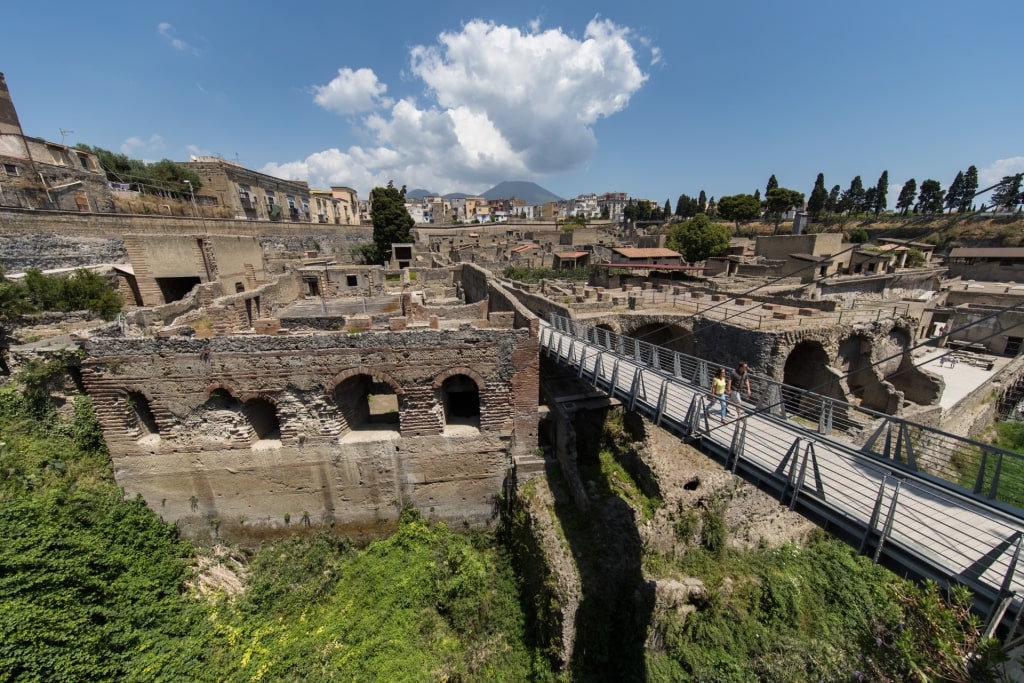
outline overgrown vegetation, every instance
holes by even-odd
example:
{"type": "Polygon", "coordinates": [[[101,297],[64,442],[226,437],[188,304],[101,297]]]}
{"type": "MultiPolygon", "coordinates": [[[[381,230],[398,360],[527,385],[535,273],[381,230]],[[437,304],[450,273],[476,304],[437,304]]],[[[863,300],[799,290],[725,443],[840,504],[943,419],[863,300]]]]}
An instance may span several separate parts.
{"type": "Polygon", "coordinates": [[[845,681],[997,681],[997,664],[1004,660],[995,641],[982,641],[980,623],[968,610],[969,598],[963,590],[954,590],[949,603],[935,584],[919,586],[898,578],[822,532],[804,548],[790,544],[748,551],[695,549],[676,561],[657,560],[651,569],[701,578],[706,589],[690,598],[695,610],[683,616],[672,612],[653,625],[658,646],[648,655],[649,680],[782,681],[828,680],[845,681]]]}
{"type": "Polygon", "coordinates": [[[112,182],[129,184],[133,189],[145,192],[170,192],[182,195],[189,195],[203,186],[199,175],[191,169],[175,162],[165,159],[152,163],[130,158],[125,154],[117,153],[98,147],[92,147],[86,144],[77,144],[75,148],[96,154],[108,180],[112,182]]]}
{"type": "Polygon", "coordinates": [[[504,268],[503,276],[509,279],[527,283],[536,283],[543,279],[554,280],[587,281],[594,267],[586,266],[574,268],[555,269],[543,267],[537,268],[509,265],[504,268]]]}
{"type": "MultiPolygon", "coordinates": [[[[675,511],[674,532],[688,549],[680,555],[664,556],[642,544],[643,573],[621,570],[636,540],[609,536],[618,496],[635,509],[643,510],[641,487],[622,465],[635,445],[618,414],[611,412],[603,427],[598,465],[580,464],[585,480],[598,480],[589,488],[593,509],[586,514],[560,509],[558,515],[580,567],[584,588],[581,611],[595,600],[609,599],[591,594],[609,587],[588,577],[592,562],[608,568],[620,565],[612,583],[636,581],[635,585],[619,586],[630,601],[608,600],[606,619],[591,621],[577,633],[576,649],[587,653],[572,663],[572,674],[606,672],[588,680],[705,681],[996,681],[1003,656],[996,641],[982,639],[981,623],[969,611],[969,594],[959,587],[947,595],[934,584],[918,585],[900,578],[821,531],[802,547],[794,544],[745,550],[731,545],[727,513],[731,500],[727,493],[709,496],[699,506],[675,511]],[[653,580],[700,580],[683,608],[651,610],[643,596],[653,580]],[[608,622],[618,625],[619,660],[603,659],[608,622]],[[644,642],[642,660],[631,659],[638,639],[644,642]]],[[[638,526],[649,516],[643,512],[636,517],[638,526]]]]}
{"type": "MultiPolygon", "coordinates": [[[[346,541],[327,534],[265,545],[251,557],[249,590],[239,598],[192,596],[186,588],[196,550],[138,499],[125,500],[115,481],[88,398],[75,397],[72,411],[58,413],[12,386],[0,387],[0,601],[0,681],[155,681],[522,680],[545,676],[545,663],[524,644],[522,612],[508,557],[489,535],[462,536],[407,511],[396,534],[358,551],[346,541]]],[[[54,381],[53,368],[41,367],[21,377],[41,392],[54,381]]]]}
{"type": "Polygon", "coordinates": [[[107,320],[113,319],[123,306],[123,301],[107,279],[86,269],[78,269],[69,275],[45,275],[37,269],[28,269],[22,281],[8,280],[0,268],[0,321],[11,320],[26,314],[42,312],[64,312],[84,310],[95,312],[107,320]]]}
{"type": "MultiPolygon", "coordinates": [[[[44,400],[58,384],[61,358],[20,375],[21,388],[0,386],[0,672],[3,681],[117,681],[556,680],[544,656],[528,640],[517,584],[506,551],[489,534],[462,535],[406,510],[396,533],[361,550],[328,533],[266,544],[250,555],[248,591],[239,596],[198,597],[187,590],[195,550],[138,498],[126,500],[115,480],[89,400],[79,395],[59,414],[44,400]]],[[[822,533],[806,545],[738,551],[727,543],[726,498],[709,500],[699,511],[679,518],[677,534],[701,541],[682,556],[667,558],[644,550],[635,526],[654,515],[662,503],[636,473],[632,439],[619,413],[613,413],[597,441],[599,456],[584,467],[594,508],[587,516],[568,508],[557,511],[581,571],[585,592],[578,612],[577,658],[561,680],[737,681],[874,680],[990,681],[1000,657],[996,643],[984,640],[962,589],[947,597],[934,585],[917,586],[901,580],[822,533]],[[646,596],[651,576],[699,577],[706,588],[691,595],[687,611],[654,612],[646,596]]]]}

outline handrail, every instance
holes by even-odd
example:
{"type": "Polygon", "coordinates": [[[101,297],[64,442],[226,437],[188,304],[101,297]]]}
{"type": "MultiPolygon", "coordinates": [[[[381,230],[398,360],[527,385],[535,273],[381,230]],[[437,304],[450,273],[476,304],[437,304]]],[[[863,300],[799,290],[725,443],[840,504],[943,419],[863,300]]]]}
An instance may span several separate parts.
{"type": "Polygon", "coordinates": [[[878,413],[881,425],[872,423],[867,447],[824,429],[840,413],[855,406],[829,398],[830,413],[821,413],[819,423],[801,424],[790,419],[785,385],[772,381],[762,393],[767,398],[759,408],[743,407],[743,417],[721,425],[707,413],[707,378],[715,364],[556,316],[541,328],[540,343],[544,352],[576,370],[579,376],[621,400],[628,409],[637,411],[723,460],[727,468],[751,473],[761,486],[776,491],[782,504],[807,513],[856,547],[922,578],[959,582],[971,588],[980,611],[987,615],[990,632],[1010,618],[1006,610],[1015,607],[1014,623],[1020,620],[1024,602],[1016,598],[1024,589],[1024,579],[1016,576],[1024,534],[1024,515],[1017,509],[916,468],[924,454],[912,440],[911,422],[878,413]]]}
{"type": "MultiPolygon", "coordinates": [[[[896,462],[912,471],[928,474],[965,489],[989,501],[995,501],[1011,508],[1011,514],[1024,516],[1024,455],[990,444],[983,443],[909,420],[863,407],[844,400],[786,384],[765,376],[751,373],[752,399],[758,408],[777,416],[813,424],[820,434],[833,436],[852,444],[865,453],[896,462]]],[[[591,341],[601,347],[630,355],[652,368],[671,371],[675,375],[707,386],[708,380],[722,365],[561,316],[552,315],[551,325],[558,331],[591,341]]]]}

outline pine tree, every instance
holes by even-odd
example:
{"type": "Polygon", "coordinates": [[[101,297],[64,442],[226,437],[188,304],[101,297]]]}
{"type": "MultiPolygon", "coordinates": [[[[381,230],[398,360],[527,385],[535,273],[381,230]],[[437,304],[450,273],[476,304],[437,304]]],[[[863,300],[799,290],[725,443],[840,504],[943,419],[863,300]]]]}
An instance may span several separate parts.
{"type": "Polygon", "coordinates": [[[838,184],[833,186],[829,193],[825,206],[826,215],[832,215],[838,211],[838,203],[841,190],[840,186],[838,184]]]}
{"type": "Polygon", "coordinates": [[[887,208],[887,198],[889,181],[888,178],[888,171],[884,170],[878,180],[876,187],[876,191],[873,209],[876,217],[887,208]]]}
{"type": "Polygon", "coordinates": [[[958,171],[946,194],[944,204],[945,208],[948,212],[952,212],[952,209],[961,205],[965,181],[963,171],[958,171]]]}
{"type": "Polygon", "coordinates": [[[774,174],[772,174],[769,179],[767,183],[765,194],[766,197],[771,190],[780,186],[774,174]]]}
{"type": "Polygon", "coordinates": [[[901,215],[906,215],[913,205],[917,190],[916,179],[912,178],[905,182],[897,199],[896,208],[901,210],[901,215]]]}
{"type": "Polygon", "coordinates": [[[921,184],[918,196],[918,200],[916,208],[917,212],[927,215],[941,213],[943,205],[944,196],[944,192],[939,181],[932,179],[925,179],[921,184]]]}
{"type": "Polygon", "coordinates": [[[825,187],[824,177],[823,173],[819,173],[807,203],[807,211],[813,220],[817,220],[825,208],[828,197],[828,193],[825,187]]]}
{"type": "Polygon", "coordinates": [[[957,208],[959,213],[969,211],[972,206],[974,197],[978,189],[978,172],[976,166],[971,165],[968,169],[964,177],[964,181],[960,198],[960,202],[957,208]]]}
{"type": "Polygon", "coordinates": [[[663,218],[667,219],[672,216],[672,210],[670,200],[667,198],[665,201],[663,209],[663,218]]]}
{"type": "Polygon", "coordinates": [[[364,245],[362,252],[365,262],[371,264],[382,264],[391,257],[391,246],[396,243],[407,243],[412,241],[410,231],[415,222],[405,207],[405,185],[399,191],[390,180],[386,188],[376,187],[371,190],[371,218],[373,226],[373,245],[364,245]]]}
{"type": "Polygon", "coordinates": [[[992,194],[993,209],[1002,209],[1006,211],[1012,211],[1016,206],[1024,201],[1024,197],[1021,192],[1022,179],[1024,179],[1024,174],[1019,173],[1013,176],[1004,176],[992,194]]]}

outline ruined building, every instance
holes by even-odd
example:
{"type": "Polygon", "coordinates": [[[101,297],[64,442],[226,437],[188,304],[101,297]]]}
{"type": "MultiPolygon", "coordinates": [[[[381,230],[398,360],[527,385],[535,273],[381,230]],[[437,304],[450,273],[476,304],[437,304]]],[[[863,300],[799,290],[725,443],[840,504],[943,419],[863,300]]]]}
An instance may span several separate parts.
{"type": "MultiPolygon", "coordinates": [[[[537,319],[481,270],[469,265],[455,269],[421,273],[413,290],[410,276],[360,275],[378,287],[347,292],[345,273],[318,272],[320,285],[311,293],[308,273],[289,272],[269,282],[250,277],[207,278],[181,271],[173,276],[195,278],[192,290],[162,306],[129,311],[118,324],[79,341],[85,352],[81,372],[109,445],[116,479],[128,495],[141,495],[152,509],[193,537],[216,536],[252,540],[318,526],[366,539],[391,529],[405,506],[451,524],[481,526],[490,523],[515,458],[532,456],[537,446],[538,384],[537,319]]],[[[193,271],[204,270],[201,243],[180,237],[181,263],[191,262],[193,271]]],[[[136,254],[172,249],[165,238],[139,239],[136,254]]]]}

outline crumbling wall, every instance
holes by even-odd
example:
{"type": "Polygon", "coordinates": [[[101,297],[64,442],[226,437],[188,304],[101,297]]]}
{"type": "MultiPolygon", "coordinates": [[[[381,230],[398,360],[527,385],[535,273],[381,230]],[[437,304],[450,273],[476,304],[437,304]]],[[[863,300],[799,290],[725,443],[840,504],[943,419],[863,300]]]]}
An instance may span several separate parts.
{"type": "Polygon", "coordinates": [[[141,494],[155,511],[196,535],[219,534],[255,539],[287,532],[289,524],[328,525],[358,535],[392,528],[403,505],[414,505],[429,516],[455,523],[488,524],[513,456],[532,454],[537,445],[538,356],[535,333],[528,329],[475,329],[468,326],[455,330],[425,329],[385,332],[195,338],[109,338],[84,340],[83,381],[94,403],[114,463],[115,477],[129,495],[141,494]],[[347,378],[367,376],[371,394],[383,381],[399,395],[399,422],[396,426],[365,424],[354,430],[335,391],[347,378]],[[446,424],[442,391],[445,380],[458,375],[478,387],[480,412],[476,423],[446,424]]]}

